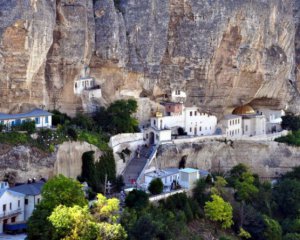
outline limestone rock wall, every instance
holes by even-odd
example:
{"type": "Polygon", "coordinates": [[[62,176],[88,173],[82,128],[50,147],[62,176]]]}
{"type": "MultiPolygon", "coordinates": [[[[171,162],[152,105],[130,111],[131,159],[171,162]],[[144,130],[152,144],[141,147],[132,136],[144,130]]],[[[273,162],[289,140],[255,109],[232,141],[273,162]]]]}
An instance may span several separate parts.
{"type": "Polygon", "coordinates": [[[118,1],[110,0],[12,0],[0,2],[0,111],[20,111],[33,106],[46,105],[47,108],[58,108],[72,114],[83,109],[82,99],[73,94],[73,85],[83,67],[87,64],[91,69],[91,74],[102,87],[103,97],[101,104],[107,104],[115,99],[131,97],[149,97],[152,101],[160,99],[174,89],[178,88],[186,91],[189,105],[195,104],[207,111],[220,115],[229,112],[237,105],[250,103],[254,106],[265,106],[276,109],[283,108],[299,113],[299,55],[300,28],[299,13],[300,5],[298,0],[237,0],[229,1],[217,0],[213,1],[201,0],[122,0],[118,1]]]}
{"type": "Polygon", "coordinates": [[[0,144],[0,178],[1,180],[6,173],[17,172],[17,177],[16,181],[19,182],[27,181],[27,179],[36,177],[38,179],[42,177],[48,178],[58,174],[62,174],[68,177],[75,178],[81,174],[82,160],[82,154],[87,151],[95,150],[95,159],[99,158],[101,154],[100,150],[96,147],[85,142],[65,142],[59,146],[53,154],[48,154],[39,150],[39,149],[26,146],[19,146],[13,147],[4,144],[0,144]]]}
{"type": "Polygon", "coordinates": [[[191,167],[218,172],[225,172],[229,170],[238,163],[243,163],[249,166],[253,172],[259,174],[260,177],[265,178],[275,177],[290,170],[294,167],[300,165],[300,153],[299,148],[288,146],[284,144],[270,141],[271,142],[263,141],[259,142],[249,141],[229,141],[226,143],[223,141],[205,141],[207,142],[187,143],[172,145],[163,145],[159,148],[156,161],[152,161],[152,166],[161,168],[172,167],[178,167],[179,162],[183,156],[186,156],[186,167],[191,167]]]}

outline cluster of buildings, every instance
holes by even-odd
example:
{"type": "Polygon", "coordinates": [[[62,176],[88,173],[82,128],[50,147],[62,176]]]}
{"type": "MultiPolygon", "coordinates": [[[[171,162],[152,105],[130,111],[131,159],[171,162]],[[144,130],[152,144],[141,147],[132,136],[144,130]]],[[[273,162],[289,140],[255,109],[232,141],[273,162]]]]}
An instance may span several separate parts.
{"type": "Polygon", "coordinates": [[[157,111],[154,116],[150,120],[149,127],[143,129],[144,137],[149,144],[156,144],[172,140],[173,136],[183,135],[192,136],[221,135],[229,137],[253,136],[269,134],[270,133],[281,131],[281,118],[284,114],[284,111],[280,110],[260,109],[256,111],[249,105],[243,105],[234,109],[231,114],[224,115],[223,119],[218,121],[217,117],[208,113],[202,112],[196,107],[187,107],[183,104],[183,100],[186,98],[186,94],[180,90],[172,91],[172,101],[168,102],[162,102],[164,111],[157,111]]]}
{"type": "Polygon", "coordinates": [[[0,234],[3,233],[3,229],[5,225],[15,223],[26,222],[32,214],[36,206],[41,200],[41,190],[45,182],[35,182],[24,184],[10,188],[7,182],[0,182],[0,234]]]}

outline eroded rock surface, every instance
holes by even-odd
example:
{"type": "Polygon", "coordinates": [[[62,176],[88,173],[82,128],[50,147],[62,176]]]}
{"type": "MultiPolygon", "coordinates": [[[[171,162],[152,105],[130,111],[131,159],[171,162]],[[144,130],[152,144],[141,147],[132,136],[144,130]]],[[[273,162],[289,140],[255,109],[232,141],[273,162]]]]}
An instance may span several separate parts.
{"type": "Polygon", "coordinates": [[[83,109],[82,99],[73,93],[74,80],[78,78],[83,67],[87,65],[91,67],[91,74],[102,87],[103,99],[99,102],[106,104],[116,99],[130,97],[148,97],[152,100],[158,99],[176,89],[181,89],[187,92],[188,104],[195,104],[207,111],[220,115],[231,111],[236,106],[250,102],[254,107],[265,106],[276,109],[286,109],[299,113],[299,91],[300,39],[299,0],[237,0],[229,1],[217,0],[213,1],[201,0],[146,0],[142,1],[130,0],[41,0],[7,1],[1,0],[0,5],[0,111],[19,111],[34,106],[44,105],[48,108],[55,107],[72,114],[83,109]]]}
{"type": "Polygon", "coordinates": [[[219,141],[206,141],[208,142],[190,143],[171,145],[162,145],[159,149],[157,159],[158,160],[152,163],[154,167],[157,163],[161,168],[172,167],[178,167],[180,160],[186,155],[186,167],[191,167],[208,170],[214,172],[226,172],[239,163],[243,163],[250,167],[253,172],[259,174],[260,177],[267,179],[277,177],[286,172],[291,170],[294,166],[299,166],[300,162],[300,153],[299,148],[288,146],[281,143],[273,142],[235,141],[229,141],[225,142],[219,141]]]}

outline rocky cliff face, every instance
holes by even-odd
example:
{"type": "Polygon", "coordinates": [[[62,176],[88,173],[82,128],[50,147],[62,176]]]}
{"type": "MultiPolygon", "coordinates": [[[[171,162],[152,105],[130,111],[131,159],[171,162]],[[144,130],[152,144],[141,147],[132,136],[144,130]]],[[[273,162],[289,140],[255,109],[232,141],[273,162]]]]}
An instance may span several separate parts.
{"type": "Polygon", "coordinates": [[[87,151],[95,151],[95,159],[98,159],[101,154],[100,150],[96,147],[85,142],[64,142],[63,144],[59,145],[55,152],[51,154],[42,151],[36,148],[32,148],[27,146],[18,146],[14,147],[0,143],[0,179],[3,179],[4,175],[7,174],[16,173],[16,182],[22,182],[27,181],[28,178],[36,178],[38,179],[42,177],[47,179],[55,175],[62,174],[68,177],[75,178],[81,174],[82,160],[82,154],[87,151]]]}
{"type": "Polygon", "coordinates": [[[291,147],[281,143],[273,142],[235,141],[221,142],[223,141],[206,141],[208,142],[188,143],[173,145],[162,145],[159,149],[157,157],[157,160],[152,162],[152,166],[161,168],[172,167],[178,167],[180,160],[184,157],[186,160],[186,167],[191,167],[208,170],[214,172],[226,172],[239,163],[243,163],[250,167],[253,172],[259,174],[260,177],[267,179],[277,177],[286,172],[291,170],[294,166],[299,166],[299,161],[300,153],[298,147],[291,147]]]}
{"type": "Polygon", "coordinates": [[[128,0],[26,0],[22,1],[13,0],[0,2],[0,111],[16,111],[36,105],[44,105],[72,113],[82,109],[82,99],[73,94],[73,85],[85,65],[91,66],[91,74],[102,87],[104,104],[119,98],[130,97],[147,97],[151,100],[158,99],[176,89],[181,89],[187,92],[189,104],[195,104],[207,111],[218,114],[229,112],[237,105],[251,103],[254,107],[265,106],[278,109],[287,107],[298,113],[299,93],[300,39],[299,0],[237,0],[229,1],[217,0],[213,1],[201,0],[146,0],[142,1],[128,0]]]}

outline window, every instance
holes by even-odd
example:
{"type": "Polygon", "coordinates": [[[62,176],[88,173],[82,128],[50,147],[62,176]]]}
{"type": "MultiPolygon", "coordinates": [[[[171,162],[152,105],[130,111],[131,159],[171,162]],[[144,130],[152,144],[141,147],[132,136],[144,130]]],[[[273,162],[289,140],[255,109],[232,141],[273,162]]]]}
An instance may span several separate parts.
{"type": "Polygon", "coordinates": [[[7,211],[6,210],[6,204],[3,204],[3,212],[7,211]]]}
{"type": "Polygon", "coordinates": [[[12,217],[11,219],[11,223],[14,223],[16,221],[16,217],[12,217]]]}
{"type": "Polygon", "coordinates": [[[20,207],[20,200],[18,200],[18,207],[20,207]]]}
{"type": "Polygon", "coordinates": [[[48,116],[46,116],[45,119],[45,123],[48,124],[49,118],[48,120],[48,116]]]}
{"type": "Polygon", "coordinates": [[[149,135],[147,132],[146,137],[147,140],[149,136],[149,135]]]}
{"type": "Polygon", "coordinates": [[[11,211],[12,209],[12,203],[10,201],[9,208],[11,211]]]}
{"type": "Polygon", "coordinates": [[[25,205],[28,205],[28,199],[26,197],[25,201],[25,205]]]}
{"type": "Polygon", "coordinates": [[[37,117],[36,116],[35,121],[36,124],[40,124],[40,119],[41,118],[37,117]]]}
{"type": "Polygon", "coordinates": [[[190,116],[192,116],[193,112],[191,110],[190,112],[190,116]]]}
{"type": "Polygon", "coordinates": [[[75,82],[75,88],[77,88],[77,82],[75,82]]]}
{"type": "Polygon", "coordinates": [[[40,202],[40,198],[37,198],[37,202],[39,205],[40,202]]]}
{"type": "Polygon", "coordinates": [[[200,131],[202,131],[202,127],[200,125],[199,130],[200,131]]]}
{"type": "Polygon", "coordinates": [[[195,110],[194,115],[197,116],[197,111],[196,112],[195,110]]]}
{"type": "Polygon", "coordinates": [[[180,95],[180,90],[176,90],[175,93],[175,95],[180,95]]]}
{"type": "Polygon", "coordinates": [[[190,132],[192,132],[192,128],[190,128],[190,132]]]}

